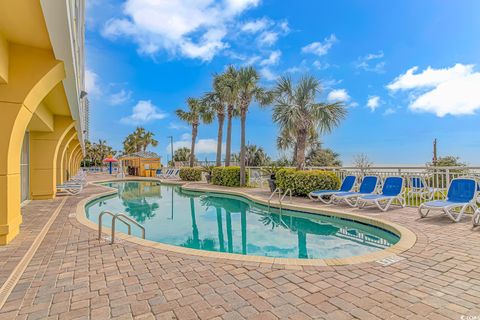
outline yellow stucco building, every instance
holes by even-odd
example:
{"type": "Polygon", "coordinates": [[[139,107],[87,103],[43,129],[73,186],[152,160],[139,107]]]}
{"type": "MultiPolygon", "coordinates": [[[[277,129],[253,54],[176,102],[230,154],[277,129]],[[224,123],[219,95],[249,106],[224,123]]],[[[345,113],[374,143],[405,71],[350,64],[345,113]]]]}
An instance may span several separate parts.
{"type": "Polygon", "coordinates": [[[56,194],[56,186],[77,172],[84,153],[84,140],[87,128],[88,104],[84,78],[84,0],[15,0],[13,1],[0,1],[0,195],[0,245],[8,244],[19,232],[19,227],[22,221],[21,210],[21,202],[31,199],[53,199],[56,194]]]}

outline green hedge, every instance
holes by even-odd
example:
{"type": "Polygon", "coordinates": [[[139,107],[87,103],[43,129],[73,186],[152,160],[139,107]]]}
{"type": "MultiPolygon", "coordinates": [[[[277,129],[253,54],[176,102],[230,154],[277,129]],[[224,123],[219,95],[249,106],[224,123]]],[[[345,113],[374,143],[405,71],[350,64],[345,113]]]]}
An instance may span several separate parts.
{"type": "MultiPolygon", "coordinates": [[[[211,180],[212,184],[231,187],[236,187],[240,186],[240,167],[233,166],[229,167],[216,167],[212,169],[212,175],[211,180]]],[[[246,182],[249,179],[248,174],[248,170],[246,173],[246,182]]]]}
{"type": "Polygon", "coordinates": [[[293,169],[281,169],[276,174],[276,185],[282,190],[292,189],[292,195],[305,196],[312,191],[317,190],[334,190],[339,188],[341,183],[338,177],[332,172],[316,170],[306,171],[300,171],[293,169]]]}
{"type": "Polygon", "coordinates": [[[202,177],[202,172],[203,172],[202,168],[194,167],[182,167],[179,173],[179,177],[184,181],[201,181],[202,177]]]}

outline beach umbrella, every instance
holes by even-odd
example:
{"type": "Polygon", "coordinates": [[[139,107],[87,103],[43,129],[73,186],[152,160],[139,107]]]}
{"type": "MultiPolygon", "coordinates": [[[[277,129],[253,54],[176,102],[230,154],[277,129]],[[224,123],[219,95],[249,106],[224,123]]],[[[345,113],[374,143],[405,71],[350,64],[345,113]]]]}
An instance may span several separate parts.
{"type": "Polygon", "coordinates": [[[111,156],[106,157],[108,158],[103,159],[104,164],[105,163],[109,163],[109,173],[112,174],[112,163],[117,162],[119,161],[111,156]]]}

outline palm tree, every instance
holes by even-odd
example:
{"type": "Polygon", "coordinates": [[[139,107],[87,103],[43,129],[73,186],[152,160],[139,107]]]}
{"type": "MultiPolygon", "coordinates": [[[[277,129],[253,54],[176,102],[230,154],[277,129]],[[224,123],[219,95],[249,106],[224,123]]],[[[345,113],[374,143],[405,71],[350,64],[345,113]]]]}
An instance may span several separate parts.
{"type": "Polygon", "coordinates": [[[314,132],[326,133],[330,132],[339,125],[340,121],[345,118],[347,112],[342,102],[328,103],[316,102],[316,95],[321,91],[320,82],[312,76],[303,76],[295,87],[290,77],[281,77],[277,82],[274,92],[275,97],[274,102],[273,121],[280,125],[281,131],[286,130],[292,131],[294,136],[297,150],[296,155],[296,163],[297,169],[303,169],[305,165],[305,153],[309,136],[314,132]]]}
{"type": "MultiPolygon", "coordinates": [[[[294,166],[296,164],[297,156],[297,144],[295,136],[296,136],[296,128],[282,128],[281,132],[277,138],[277,148],[281,150],[293,149],[291,162],[294,166]]],[[[320,146],[319,135],[315,128],[312,128],[308,134],[307,141],[307,146],[312,149],[313,148],[319,148],[320,146]]]]}
{"type": "Polygon", "coordinates": [[[147,133],[146,131],[142,137],[140,137],[140,143],[142,146],[143,151],[146,151],[147,147],[150,145],[154,147],[155,147],[158,145],[158,141],[153,138],[154,134],[154,133],[148,131],[147,133]]]}
{"type": "Polygon", "coordinates": [[[188,107],[188,111],[180,109],[176,110],[176,115],[182,120],[186,122],[192,126],[192,134],[190,158],[190,167],[194,167],[195,151],[195,144],[198,133],[198,127],[201,121],[206,124],[213,122],[213,111],[209,108],[198,99],[192,98],[188,98],[187,101],[188,107]]]}
{"type": "Polygon", "coordinates": [[[225,117],[225,101],[228,97],[228,94],[226,86],[226,78],[225,74],[214,75],[213,86],[213,91],[206,94],[203,99],[203,103],[209,106],[209,107],[215,114],[217,118],[218,122],[217,146],[216,155],[216,166],[221,166],[221,158],[223,139],[223,129],[225,117]]]}
{"type": "Polygon", "coordinates": [[[273,96],[258,84],[260,78],[257,72],[253,67],[249,66],[250,67],[243,67],[238,70],[237,80],[238,92],[238,103],[241,121],[241,139],[240,162],[240,186],[246,186],[245,166],[246,124],[246,118],[250,104],[254,99],[258,102],[260,106],[264,106],[270,103],[273,97],[273,96]]]}
{"type": "Polygon", "coordinates": [[[232,156],[231,151],[232,122],[232,119],[239,116],[238,103],[238,71],[232,66],[229,65],[222,78],[222,86],[224,91],[225,97],[225,101],[227,105],[227,126],[226,147],[225,162],[225,166],[230,166],[231,156],[232,156]]]}
{"type": "Polygon", "coordinates": [[[190,157],[190,149],[186,147],[182,147],[176,150],[175,150],[173,158],[174,161],[182,162],[186,162],[189,161],[190,157]]]}
{"type": "Polygon", "coordinates": [[[158,145],[158,141],[153,138],[154,133],[147,131],[142,127],[137,127],[134,132],[128,135],[123,142],[124,148],[124,154],[128,154],[136,152],[146,151],[149,145],[155,147],[158,145]]]}

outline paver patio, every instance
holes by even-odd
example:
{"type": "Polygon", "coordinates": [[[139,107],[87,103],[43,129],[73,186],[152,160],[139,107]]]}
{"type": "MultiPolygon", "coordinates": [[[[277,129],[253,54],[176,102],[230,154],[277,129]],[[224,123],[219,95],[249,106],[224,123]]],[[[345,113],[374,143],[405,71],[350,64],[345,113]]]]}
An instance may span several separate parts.
{"type": "MultiPolygon", "coordinates": [[[[439,214],[419,221],[415,208],[397,209],[384,213],[374,210],[361,210],[363,214],[379,217],[406,226],[418,236],[414,247],[400,255],[406,259],[386,267],[374,262],[348,266],[326,267],[274,265],[186,255],[146,247],[123,241],[111,245],[104,241],[98,242],[96,231],[81,225],[73,215],[80,200],[103,191],[104,187],[88,185],[82,194],[68,198],[35,254],[0,312],[0,319],[209,319],[213,318],[234,319],[429,319],[461,319],[462,315],[480,316],[480,228],[472,229],[468,218],[455,225],[439,214]]],[[[10,245],[0,250],[2,269],[0,279],[3,283],[32,242],[34,237],[60,203],[61,198],[50,201],[33,201],[23,208],[24,222],[20,236],[10,245]]],[[[357,209],[344,208],[348,211],[357,209]]]]}

